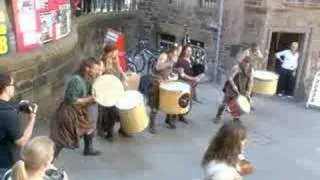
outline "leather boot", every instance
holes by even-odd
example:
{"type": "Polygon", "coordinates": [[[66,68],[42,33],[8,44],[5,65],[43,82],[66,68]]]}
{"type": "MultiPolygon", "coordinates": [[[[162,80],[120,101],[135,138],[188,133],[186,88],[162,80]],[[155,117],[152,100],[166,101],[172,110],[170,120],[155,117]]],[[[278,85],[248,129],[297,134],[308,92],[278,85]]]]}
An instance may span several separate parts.
{"type": "Polygon", "coordinates": [[[127,133],[123,130],[122,126],[120,126],[119,133],[121,135],[124,137],[133,137],[127,133]]]}
{"type": "Polygon", "coordinates": [[[167,115],[165,121],[165,122],[169,127],[171,129],[176,129],[176,127],[174,123],[173,116],[171,115],[167,115]]]}
{"type": "Polygon", "coordinates": [[[156,134],[155,121],[156,116],[156,112],[151,112],[150,117],[149,128],[149,132],[152,134],[156,134]]]}
{"type": "Polygon", "coordinates": [[[221,117],[225,108],[225,105],[220,105],[217,112],[216,116],[214,120],[214,123],[217,124],[221,123],[221,117]]]}
{"type": "Polygon", "coordinates": [[[241,122],[240,117],[236,117],[232,119],[235,121],[236,122],[241,122]]]}
{"type": "Polygon", "coordinates": [[[84,135],[84,155],[87,156],[98,156],[102,153],[101,152],[94,149],[93,146],[93,139],[94,133],[88,135],[84,135]]]}
{"type": "Polygon", "coordinates": [[[190,124],[189,123],[184,116],[185,115],[178,115],[179,121],[180,121],[186,124],[190,124]]]}

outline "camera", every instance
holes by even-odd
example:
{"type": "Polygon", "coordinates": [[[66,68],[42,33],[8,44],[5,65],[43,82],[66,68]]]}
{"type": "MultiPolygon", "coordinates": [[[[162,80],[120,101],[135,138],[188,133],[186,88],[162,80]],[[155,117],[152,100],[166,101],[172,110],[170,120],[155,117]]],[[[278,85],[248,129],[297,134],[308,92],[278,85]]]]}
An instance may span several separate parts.
{"type": "Polygon", "coordinates": [[[33,103],[29,102],[31,101],[25,100],[23,100],[19,102],[18,107],[18,111],[21,112],[29,114],[32,113],[36,113],[38,107],[37,104],[33,103]]]}

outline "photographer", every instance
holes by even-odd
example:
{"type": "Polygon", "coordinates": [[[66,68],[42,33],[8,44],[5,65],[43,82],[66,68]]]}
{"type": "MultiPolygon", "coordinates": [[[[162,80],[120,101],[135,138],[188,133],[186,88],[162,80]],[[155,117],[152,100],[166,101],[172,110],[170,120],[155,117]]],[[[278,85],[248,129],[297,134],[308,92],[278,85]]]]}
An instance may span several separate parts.
{"type": "Polygon", "coordinates": [[[15,89],[14,80],[12,76],[8,74],[0,73],[0,178],[3,176],[4,172],[10,168],[15,163],[12,157],[12,151],[15,146],[23,147],[29,139],[31,137],[35,122],[36,112],[37,107],[32,108],[32,106],[25,101],[21,103],[18,106],[8,101],[14,96],[15,89]],[[29,117],[26,124],[24,130],[22,130],[18,115],[19,111],[23,112],[28,113],[29,117]]]}

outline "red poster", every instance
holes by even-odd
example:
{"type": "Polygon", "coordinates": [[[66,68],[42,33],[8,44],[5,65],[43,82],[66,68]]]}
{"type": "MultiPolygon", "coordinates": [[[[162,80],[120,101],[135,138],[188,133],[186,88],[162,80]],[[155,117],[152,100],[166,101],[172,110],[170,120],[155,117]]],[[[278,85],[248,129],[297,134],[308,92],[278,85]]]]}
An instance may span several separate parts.
{"type": "Polygon", "coordinates": [[[17,52],[26,51],[39,47],[42,44],[50,42],[61,38],[65,36],[70,33],[71,22],[71,15],[70,4],[68,0],[17,0],[13,2],[13,9],[16,29],[17,45],[17,52]]]}
{"type": "Polygon", "coordinates": [[[13,3],[12,7],[13,7],[14,18],[15,24],[16,35],[17,45],[17,50],[18,52],[31,50],[39,46],[39,33],[38,35],[39,29],[39,19],[37,18],[37,14],[35,0],[15,0],[17,1],[12,1],[13,3]]]}

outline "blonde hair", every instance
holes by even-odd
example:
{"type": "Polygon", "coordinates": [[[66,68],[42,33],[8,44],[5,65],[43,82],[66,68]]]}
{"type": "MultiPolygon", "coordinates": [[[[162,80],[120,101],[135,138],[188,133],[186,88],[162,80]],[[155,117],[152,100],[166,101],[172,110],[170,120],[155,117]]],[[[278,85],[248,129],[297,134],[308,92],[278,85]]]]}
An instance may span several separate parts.
{"type": "Polygon", "coordinates": [[[12,179],[15,180],[28,180],[28,171],[31,172],[37,171],[51,161],[54,153],[54,144],[52,140],[48,137],[46,136],[40,136],[34,138],[27,143],[23,148],[21,154],[22,152],[22,158],[24,159],[19,161],[13,166],[12,171],[12,179]]]}

